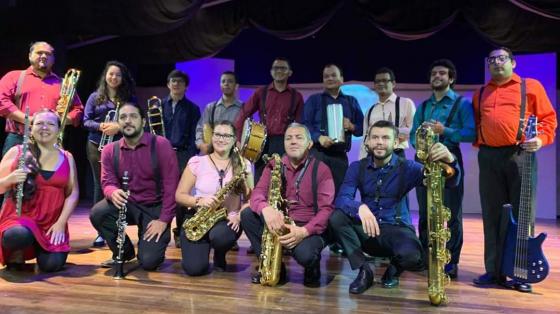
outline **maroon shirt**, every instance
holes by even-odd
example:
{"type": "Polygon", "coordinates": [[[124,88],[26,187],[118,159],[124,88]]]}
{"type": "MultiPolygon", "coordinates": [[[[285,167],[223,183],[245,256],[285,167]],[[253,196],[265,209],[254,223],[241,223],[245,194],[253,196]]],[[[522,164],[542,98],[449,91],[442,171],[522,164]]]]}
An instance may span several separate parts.
{"type": "MultiPolygon", "coordinates": [[[[51,73],[42,78],[32,71],[32,66],[24,70],[25,74],[21,88],[21,95],[20,102],[22,106],[29,106],[31,116],[44,108],[55,110],[59,99],[62,79],[55,74],[51,73]]],[[[25,107],[20,108],[19,104],[14,104],[14,99],[17,87],[17,82],[22,72],[18,70],[7,73],[0,81],[0,116],[7,117],[9,114],[18,110],[25,112],[25,107]]],[[[77,94],[76,94],[68,114],[68,117],[72,119],[73,126],[79,127],[82,120],[83,110],[83,106],[77,94]]],[[[23,134],[23,125],[8,119],[6,122],[6,132],[23,134]]]]}
{"type": "Polygon", "coordinates": [[[266,87],[262,87],[258,88],[246,103],[242,107],[236,120],[235,125],[238,135],[237,139],[241,138],[242,127],[245,119],[252,116],[255,112],[260,111],[264,88],[267,88],[267,94],[265,104],[266,118],[265,116],[267,136],[283,136],[286,129],[289,123],[294,122],[287,119],[293,111],[295,121],[301,122],[303,107],[303,97],[299,92],[288,85],[284,91],[278,92],[274,87],[272,83],[266,87]],[[295,93],[294,104],[294,108],[292,108],[292,93],[295,93]]]}
{"type": "MultiPolygon", "coordinates": [[[[334,209],[333,203],[335,195],[335,187],[330,169],[322,162],[320,162],[317,173],[318,212],[315,214],[313,207],[312,174],[313,165],[315,161],[311,161],[304,174],[300,183],[299,200],[297,202],[296,188],[296,180],[299,174],[304,169],[304,162],[295,169],[290,163],[287,156],[283,156],[282,161],[285,166],[286,190],[286,197],[288,201],[296,201],[290,203],[288,210],[288,214],[295,222],[306,223],[304,226],[310,235],[323,233],[327,226],[329,218],[334,209]]],[[[270,205],[267,203],[271,172],[275,161],[270,161],[265,168],[261,177],[251,195],[251,209],[256,213],[260,214],[265,207],[270,205]]]]}
{"type": "MultiPolygon", "coordinates": [[[[130,193],[129,200],[136,203],[148,205],[160,202],[156,194],[156,186],[151,161],[151,145],[152,135],[146,131],[135,148],[129,148],[123,138],[118,141],[108,144],[103,150],[101,156],[102,167],[101,176],[101,183],[105,197],[110,200],[113,192],[120,188],[120,180],[125,170],[129,172],[129,189],[130,193]],[[120,149],[119,166],[119,173],[115,174],[113,155],[114,145],[119,145],[120,149]]],[[[178,185],[179,175],[176,154],[168,140],[158,135],[156,139],[158,165],[162,181],[161,187],[163,199],[161,212],[159,219],[169,224],[175,215],[175,193],[178,185]]]]}

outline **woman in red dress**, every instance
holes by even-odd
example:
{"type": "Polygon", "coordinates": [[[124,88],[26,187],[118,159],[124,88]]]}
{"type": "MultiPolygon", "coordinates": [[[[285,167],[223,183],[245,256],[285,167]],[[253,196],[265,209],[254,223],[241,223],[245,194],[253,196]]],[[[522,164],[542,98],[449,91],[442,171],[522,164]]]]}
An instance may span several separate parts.
{"type": "Polygon", "coordinates": [[[56,113],[45,110],[36,113],[33,118],[28,154],[26,154],[25,170],[18,169],[18,161],[22,151],[21,145],[11,148],[2,159],[0,163],[0,193],[5,193],[5,199],[0,216],[0,263],[11,268],[20,268],[27,260],[36,258],[39,269],[44,272],[52,272],[59,271],[64,265],[70,249],[67,222],[78,201],[79,193],[75,163],[71,154],[57,147],[57,137],[60,127],[60,121],[56,113]],[[15,197],[16,185],[21,182],[25,182],[21,217],[17,215],[15,197]]]}

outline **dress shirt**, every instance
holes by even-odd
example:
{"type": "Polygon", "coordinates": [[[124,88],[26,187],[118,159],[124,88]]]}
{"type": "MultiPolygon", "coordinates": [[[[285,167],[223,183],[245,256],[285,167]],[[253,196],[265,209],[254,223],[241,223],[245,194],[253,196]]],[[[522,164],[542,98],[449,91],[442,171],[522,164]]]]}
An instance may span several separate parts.
{"type": "MultiPolygon", "coordinates": [[[[474,127],[474,120],[472,104],[467,98],[463,97],[453,118],[449,126],[444,128],[442,143],[448,147],[458,147],[461,142],[474,142],[476,134],[474,127]]],[[[421,126],[423,122],[428,122],[432,120],[438,121],[444,125],[459,94],[450,89],[440,101],[436,101],[434,94],[419,106],[414,116],[413,126],[410,132],[410,142],[414,147],[416,144],[415,134],[417,129],[421,126]],[[421,108],[425,105],[425,109],[421,108]]],[[[442,140],[440,134],[440,141],[442,140]]]]}
{"type": "MultiPolygon", "coordinates": [[[[482,110],[479,109],[479,92],[475,92],[473,99],[477,129],[477,138],[476,145],[483,145],[495,147],[508,146],[515,145],[519,126],[521,95],[521,77],[514,73],[508,82],[498,86],[495,82],[491,81],[485,86],[482,97],[482,110]]],[[[543,87],[540,82],[534,79],[526,78],[526,92],[527,98],[525,118],[527,118],[531,115],[536,115],[538,124],[538,136],[542,141],[542,145],[547,145],[552,143],[555,137],[555,132],[557,125],[557,120],[555,111],[543,87]]]]}
{"type": "Polygon", "coordinates": [[[102,169],[101,176],[101,183],[104,195],[109,200],[113,192],[121,187],[120,181],[125,170],[129,172],[129,189],[130,193],[129,200],[138,204],[151,205],[158,203],[162,203],[161,213],[159,219],[169,224],[175,215],[175,194],[177,187],[179,178],[179,174],[176,155],[168,140],[158,135],[156,141],[157,160],[161,179],[161,185],[162,200],[156,193],[156,185],[155,178],[152,166],[151,149],[152,134],[145,132],[136,147],[132,148],[128,147],[124,139],[108,144],[103,150],[101,154],[102,169]],[[119,161],[119,173],[115,173],[113,157],[113,145],[119,145],[120,154],[119,161]]]}
{"type": "MultiPolygon", "coordinates": [[[[341,210],[351,217],[359,218],[358,213],[359,205],[366,204],[375,216],[379,224],[397,224],[396,217],[398,208],[400,207],[401,217],[401,222],[411,227],[412,225],[408,204],[405,197],[409,191],[415,187],[423,184],[424,177],[422,164],[411,160],[403,160],[400,166],[405,168],[392,171],[398,164],[398,156],[394,153],[388,164],[382,167],[375,167],[373,160],[369,158],[363,176],[364,180],[363,185],[360,185],[360,161],[353,162],[349,167],[335,202],[336,208],[341,210]],[[379,192],[380,198],[376,202],[376,189],[380,180],[382,181],[379,192]],[[404,177],[402,190],[399,192],[400,177],[401,170],[404,177]],[[360,191],[361,201],[354,200],[357,189],[360,191]],[[390,172],[389,177],[384,177],[390,172]]],[[[455,169],[455,175],[446,181],[446,187],[452,187],[457,185],[461,176],[457,161],[453,161],[450,165],[455,169]]]]}
{"type": "MultiPolygon", "coordinates": [[[[288,207],[288,214],[295,222],[304,223],[309,235],[323,233],[328,225],[328,220],[331,214],[334,209],[333,202],[335,195],[335,190],[332,175],[329,168],[322,162],[320,162],[317,173],[317,191],[312,190],[312,171],[314,160],[311,160],[300,182],[299,200],[298,200],[295,182],[299,174],[304,169],[304,162],[294,169],[286,155],[281,159],[284,166],[285,183],[286,191],[284,196],[290,204],[288,207]],[[318,212],[314,213],[313,202],[313,193],[317,193],[318,212]]],[[[260,179],[252,193],[250,201],[252,210],[258,214],[262,213],[262,209],[270,205],[267,202],[272,168],[274,164],[272,159],[266,166],[260,179]]]]}
{"type": "MultiPolygon", "coordinates": [[[[52,72],[42,78],[34,72],[31,66],[25,70],[25,74],[21,88],[21,96],[20,100],[22,107],[14,103],[18,80],[22,71],[18,70],[9,72],[0,80],[0,116],[5,118],[10,114],[18,110],[25,112],[25,106],[28,105],[30,110],[30,116],[45,108],[55,110],[60,96],[61,83],[62,79],[52,72]]],[[[73,126],[78,127],[82,123],[83,106],[78,95],[76,94],[68,111],[68,117],[72,119],[73,126]]],[[[23,125],[7,118],[5,132],[23,134],[23,125]]]]}
{"type": "Polygon", "coordinates": [[[303,97],[298,91],[288,85],[284,91],[278,92],[272,83],[266,87],[261,87],[256,90],[247,102],[243,105],[235,124],[238,139],[240,139],[243,124],[246,118],[250,117],[256,112],[261,110],[261,106],[262,96],[265,88],[267,89],[267,93],[265,103],[266,128],[268,136],[283,136],[286,129],[289,123],[294,122],[287,119],[293,111],[295,122],[300,122],[303,110],[303,97]],[[295,93],[295,100],[294,104],[295,108],[291,108],[292,104],[292,93],[295,93]]]}
{"type": "Polygon", "coordinates": [[[203,124],[209,124],[212,120],[211,116],[214,106],[215,108],[213,120],[215,124],[221,121],[225,120],[235,123],[243,104],[239,99],[235,99],[233,103],[227,108],[223,103],[223,98],[218,99],[220,100],[209,103],[204,110],[202,115],[196,126],[196,145],[199,145],[203,143],[203,124]]]}
{"type": "Polygon", "coordinates": [[[307,100],[304,107],[304,114],[303,121],[310,131],[312,140],[319,145],[319,137],[322,135],[328,136],[328,121],[323,121],[326,116],[326,112],[328,104],[341,104],[343,111],[343,117],[348,118],[355,127],[354,132],[345,132],[345,142],[342,146],[344,151],[349,151],[352,143],[352,135],[357,136],[363,136],[363,122],[364,116],[355,97],[344,94],[340,90],[338,97],[334,98],[332,95],[325,91],[324,92],[311,95],[307,100]]]}

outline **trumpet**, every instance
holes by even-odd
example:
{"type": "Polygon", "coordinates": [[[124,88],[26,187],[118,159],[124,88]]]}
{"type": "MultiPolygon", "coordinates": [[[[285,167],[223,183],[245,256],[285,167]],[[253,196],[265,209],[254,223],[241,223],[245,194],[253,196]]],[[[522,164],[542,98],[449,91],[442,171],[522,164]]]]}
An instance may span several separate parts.
{"type": "Polygon", "coordinates": [[[162,100],[156,96],[153,96],[147,100],[147,111],[148,123],[150,131],[153,135],[159,135],[165,137],[165,128],[163,116],[162,100]]]}
{"type": "MultiPolygon", "coordinates": [[[[119,109],[121,102],[117,100],[116,103],[116,108],[108,111],[105,118],[104,123],[112,123],[117,122],[117,113],[119,109]]],[[[105,133],[103,133],[100,141],[98,147],[98,151],[101,152],[106,145],[114,141],[114,135],[108,135],[105,133]]]]}
{"type": "Polygon", "coordinates": [[[67,121],[67,116],[75,95],[76,93],[76,86],[80,76],[81,72],[80,70],[71,68],[67,71],[61,84],[60,97],[56,111],[60,118],[61,125],[58,137],[58,145],[62,148],[62,144],[64,135],[64,129],[66,125],[67,121]]]}

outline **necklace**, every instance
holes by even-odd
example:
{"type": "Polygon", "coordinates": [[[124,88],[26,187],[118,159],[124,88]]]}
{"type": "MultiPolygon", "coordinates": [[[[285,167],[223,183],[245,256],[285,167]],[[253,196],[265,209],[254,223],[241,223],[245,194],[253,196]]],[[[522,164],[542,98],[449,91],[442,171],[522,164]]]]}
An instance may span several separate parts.
{"type": "Polygon", "coordinates": [[[231,163],[231,159],[229,159],[228,163],[225,169],[219,169],[216,164],[211,155],[208,155],[214,167],[217,172],[219,177],[219,181],[220,187],[221,189],[223,186],[223,180],[229,168],[231,163]]]}

